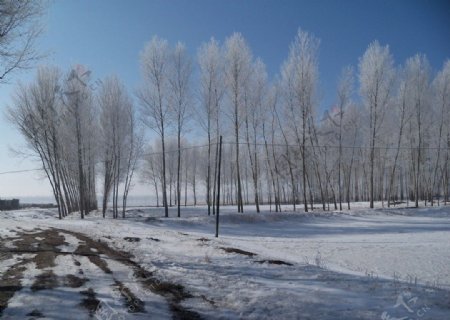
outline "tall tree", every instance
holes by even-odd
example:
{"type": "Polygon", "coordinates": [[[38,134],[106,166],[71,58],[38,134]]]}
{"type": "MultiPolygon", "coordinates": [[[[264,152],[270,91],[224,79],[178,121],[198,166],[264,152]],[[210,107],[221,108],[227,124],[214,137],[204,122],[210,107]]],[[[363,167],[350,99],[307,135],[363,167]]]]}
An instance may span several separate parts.
{"type": "Polygon", "coordinates": [[[396,148],[389,180],[388,188],[387,192],[388,202],[388,207],[390,207],[392,199],[393,190],[394,186],[394,181],[399,160],[399,156],[401,151],[401,146],[404,139],[404,132],[407,125],[410,119],[410,115],[407,98],[408,89],[410,84],[406,77],[404,70],[403,69],[399,71],[399,84],[397,92],[393,105],[394,111],[393,109],[392,115],[398,124],[398,130],[396,148]]]}
{"type": "Polygon", "coordinates": [[[307,187],[307,169],[308,153],[306,146],[309,136],[309,129],[316,101],[318,74],[318,68],[317,53],[320,41],[312,35],[299,29],[297,34],[290,47],[289,55],[282,67],[281,78],[284,95],[284,101],[285,111],[290,126],[293,130],[297,143],[301,151],[302,163],[304,211],[308,212],[306,191],[307,187]]]}
{"type": "Polygon", "coordinates": [[[91,72],[81,65],[76,65],[68,74],[65,79],[62,99],[67,115],[66,121],[67,143],[74,147],[75,163],[77,164],[76,171],[78,175],[78,192],[80,213],[82,219],[92,209],[96,207],[95,184],[92,184],[92,180],[95,176],[95,160],[93,154],[96,150],[93,139],[97,135],[92,131],[96,129],[92,124],[94,115],[92,90],[89,85],[90,77],[91,72]]]}
{"type": "Polygon", "coordinates": [[[342,72],[338,87],[338,105],[339,111],[338,132],[339,149],[338,162],[338,182],[339,204],[339,210],[342,210],[342,182],[341,178],[342,168],[343,146],[343,139],[344,113],[350,105],[351,101],[351,96],[353,92],[353,68],[349,67],[345,67],[342,72]]]}
{"type": "Polygon", "coordinates": [[[405,75],[409,83],[407,87],[407,104],[412,115],[411,122],[413,135],[410,137],[411,141],[413,165],[414,171],[414,194],[415,206],[418,207],[419,203],[421,185],[421,181],[420,177],[421,173],[421,166],[425,154],[424,145],[424,140],[426,120],[428,116],[425,111],[430,109],[430,102],[429,98],[430,90],[430,68],[426,57],[422,55],[415,55],[415,56],[407,60],[406,65],[405,75]]]}
{"type": "Polygon", "coordinates": [[[438,178],[438,174],[441,161],[444,160],[441,172],[440,179],[444,184],[444,195],[445,201],[447,201],[448,195],[448,188],[449,180],[448,182],[449,159],[450,137],[450,60],[447,60],[444,64],[442,69],[438,74],[433,82],[433,87],[434,99],[436,107],[436,111],[439,117],[438,124],[439,122],[437,137],[438,140],[437,145],[437,152],[433,178],[432,191],[434,194],[436,185],[439,185],[438,178]],[[446,152],[442,153],[441,148],[445,150],[446,148],[446,152]],[[444,159],[441,159],[441,155],[444,155],[444,159]]]}
{"type": "Polygon", "coordinates": [[[162,151],[162,187],[163,203],[165,210],[165,217],[168,217],[168,209],[166,177],[166,151],[165,144],[167,127],[169,126],[170,109],[168,104],[169,94],[168,71],[170,60],[170,53],[167,41],[159,38],[155,36],[145,47],[141,55],[141,67],[143,75],[143,84],[137,95],[142,106],[141,112],[143,123],[149,128],[159,135],[161,141],[162,151]]]}
{"type": "Polygon", "coordinates": [[[208,208],[208,216],[211,212],[211,206],[215,199],[214,194],[211,194],[211,163],[212,143],[213,133],[217,138],[220,134],[219,117],[222,98],[224,91],[223,61],[219,45],[213,37],[208,43],[203,43],[198,52],[198,62],[200,69],[199,95],[200,99],[198,117],[201,126],[205,131],[207,135],[208,146],[207,153],[206,191],[206,200],[208,208]]]}
{"type": "Polygon", "coordinates": [[[126,133],[125,151],[124,184],[122,200],[122,217],[125,218],[125,213],[127,205],[127,201],[129,193],[132,187],[132,183],[134,175],[138,167],[138,162],[142,156],[143,150],[143,142],[144,136],[142,128],[137,124],[134,103],[128,103],[125,112],[126,117],[129,124],[126,133]]]}
{"type": "Polygon", "coordinates": [[[59,219],[67,215],[70,199],[64,191],[63,184],[63,177],[61,168],[64,164],[62,162],[62,155],[61,130],[60,123],[62,111],[59,99],[61,84],[61,73],[59,69],[52,67],[41,67],[38,71],[35,81],[29,85],[20,85],[17,90],[13,98],[13,105],[9,107],[8,114],[8,118],[18,129],[25,139],[29,148],[38,155],[51,186],[58,207],[59,219]]]}
{"type": "Polygon", "coordinates": [[[244,104],[244,95],[245,97],[248,82],[251,75],[252,59],[252,55],[249,47],[240,33],[235,33],[225,40],[225,72],[227,87],[227,92],[230,102],[232,123],[235,140],[235,157],[236,169],[237,191],[237,198],[238,212],[243,212],[243,201],[242,184],[240,166],[240,128],[243,120],[244,104]]]}
{"type": "Polygon", "coordinates": [[[267,75],[264,64],[259,58],[254,62],[252,77],[249,83],[248,97],[246,98],[245,107],[245,128],[249,162],[250,162],[251,176],[253,182],[254,200],[256,207],[256,211],[260,213],[259,182],[259,159],[258,155],[259,139],[261,135],[262,123],[266,115],[265,110],[267,83],[267,75]]]}
{"type": "Polygon", "coordinates": [[[177,142],[177,181],[176,185],[177,207],[177,216],[180,217],[181,205],[181,184],[180,180],[181,176],[181,140],[189,114],[188,107],[191,101],[190,84],[192,69],[192,63],[184,45],[180,43],[177,43],[171,56],[171,61],[169,73],[170,100],[170,104],[173,120],[176,126],[177,142]]]}
{"type": "Polygon", "coordinates": [[[101,155],[104,177],[103,200],[103,217],[105,213],[111,191],[113,191],[113,214],[114,218],[118,218],[118,201],[119,193],[118,191],[120,183],[125,179],[125,199],[136,162],[136,154],[139,148],[139,141],[136,130],[136,123],[134,117],[134,108],[130,98],[124,86],[116,76],[106,78],[102,83],[98,95],[98,103],[100,110],[100,125],[102,154],[101,155]]]}
{"type": "Polygon", "coordinates": [[[40,68],[35,81],[27,86],[20,86],[15,97],[13,106],[8,110],[9,118],[18,128],[25,138],[29,146],[39,157],[53,190],[59,213],[60,219],[71,212],[79,210],[82,218],[90,211],[96,209],[95,181],[96,145],[96,118],[93,111],[92,96],[87,84],[89,72],[85,72],[82,66],[78,66],[64,78],[58,68],[44,67],[40,68]]]}
{"type": "Polygon", "coordinates": [[[369,116],[369,133],[368,137],[370,148],[370,153],[369,157],[370,165],[370,180],[369,184],[370,190],[370,208],[374,208],[374,178],[375,156],[375,150],[377,149],[378,135],[382,127],[386,109],[389,103],[391,95],[391,90],[395,74],[393,64],[393,60],[388,46],[382,46],[376,41],[371,43],[359,61],[359,71],[360,93],[369,116]]]}

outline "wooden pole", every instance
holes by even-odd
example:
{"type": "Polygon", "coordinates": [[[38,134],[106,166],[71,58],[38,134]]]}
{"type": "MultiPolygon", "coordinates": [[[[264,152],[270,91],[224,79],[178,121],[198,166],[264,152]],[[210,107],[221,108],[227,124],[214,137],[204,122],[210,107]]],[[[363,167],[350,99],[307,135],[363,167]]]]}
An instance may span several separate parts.
{"type": "Polygon", "coordinates": [[[218,237],[219,231],[219,218],[220,198],[220,183],[221,169],[221,165],[222,145],[222,136],[220,136],[219,145],[219,150],[218,167],[217,186],[217,191],[216,210],[216,230],[215,237],[218,237]]]}

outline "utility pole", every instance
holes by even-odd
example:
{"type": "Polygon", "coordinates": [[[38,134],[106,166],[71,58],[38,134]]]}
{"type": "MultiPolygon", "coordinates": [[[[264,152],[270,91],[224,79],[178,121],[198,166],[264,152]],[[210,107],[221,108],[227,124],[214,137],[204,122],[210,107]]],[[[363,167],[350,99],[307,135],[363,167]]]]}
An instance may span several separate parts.
{"type": "Polygon", "coordinates": [[[219,231],[219,218],[220,198],[220,182],[221,168],[221,164],[222,144],[222,136],[220,136],[219,145],[218,171],[217,182],[217,191],[216,210],[216,230],[215,237],[218,237],[219,231]]]}

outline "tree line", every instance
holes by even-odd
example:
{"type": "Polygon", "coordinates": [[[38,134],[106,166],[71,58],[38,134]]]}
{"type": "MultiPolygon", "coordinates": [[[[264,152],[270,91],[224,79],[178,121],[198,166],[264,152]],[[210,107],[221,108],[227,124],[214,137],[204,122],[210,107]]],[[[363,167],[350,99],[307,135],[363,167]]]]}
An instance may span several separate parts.
{"type": "Polygon", "coordinates": [[[222,203],[237,205],[238,212],[244,212],[244,204],[254,204],[259,213],[261,203],[270,203],[277,212],[283,204],[290,203],[295,211],[300,204],[305,212],[319,205],[322,209],[350,207],[351,201],[369,201],[372,209],[375,201],[384,201],[388,207],[400,201],[412,201],[417,208],[422,200],[432,205],[449,199],[450,95],[450,62],[446,61],[439,72],[434,73],[426,57],[418,54],[406,60],[403,65],[395,65],[388,46],[375,42],[371,43],[359,60],[356,68],[344,67],[337,86],[334,109],[320,113],[318,55],[320,41],[312,34],[299,30],[277,75],[269,79],[263,61],[253,55],[249,46],[240,33],[229,36],[222,44],[213,39],[201,45],[194,59],[182,43],[172,46],[165,40],[155,36],[140,53],[141,83],[133,96],[115,75],[92,84],[91,73],[80,65],[65,73],[55,67],[41,66],[33,83],[19,86],[9,111],[9,117],[25,138],[29,147],[38,155],[52,187],[61,217],[78,210],[82,216],[96,207],[96,180],[101,181],[103,198],[102,209],[104,216],[111,196],[113,205],[113,216],[117,218],[120,206],[125,216],[126,201],[135,175],[153,188],[158,205],[164,206],[166,217],[170,206],[176,204],[179,217],[182,204],[202,202],[207,204],[209,214],[214,213],[217,183],[217,139],[224,135],[223,166],[220,179],[222,203]],[[144,132],[153,132],[158,138],[151,142],[144,132]]]}

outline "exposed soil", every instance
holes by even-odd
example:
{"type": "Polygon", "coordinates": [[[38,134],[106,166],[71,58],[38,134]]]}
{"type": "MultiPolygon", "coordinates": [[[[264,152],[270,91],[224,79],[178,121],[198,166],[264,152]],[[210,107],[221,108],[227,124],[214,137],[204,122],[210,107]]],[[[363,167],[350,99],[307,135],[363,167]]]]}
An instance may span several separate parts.
{"type": "Polygon", "coordinates": [[[221,249],[228,253],[234,253],[244,255],[251,257],[253,257],[257,255],[257,254],[247,251],[236,248],[228,247],[220,247],[220,249],[221,249]]]}
{"type": "Polygon", "coordinates": [[[93,315],[97,309],[98,306],[100,302],[96,297],[96,295],[93,289],[89,287],[89,289],[84,291],[80,291],[80,295],[81,294],[86,297],[84,298],[83,298],[81,303],[80,304],[88,311],[90,315],[93,315]]]}
{"type": "Polygon", "coordinates": [[[34,291],[49,289],[52,289],[58,287],[58,282],[57,278],[53,272],[53,271],[49,270],[37,276],[36,275],[35,281],[31,287],[31,290],[34,291]]]}
{"type": "Polygon", "coordinates": [[[170,308],[173,314],[173,319],[176,320],[198,320],[202,319],[200,315],[194,311],[188,310],[179,305],[180,304],[171,303],[170,308]]]}
{"type": "Polygon", "coordinates": [[[138,298],[132,293],[130,289],[125,286],[122,282],[118,281],[116,281],[116,285],[123,299],[124,303],[124,305],[129,313],[144,312],[145,312],[144,303],[143,301],[138,298]]]}
{"type": "Polygon", "coordinates": [[[280,260],[257,260],[259,261],[255,261],[255,262],[263,264],[264,263],[272,264],[277,265],[282,265],[293,266],[293,264],[291,263],[280,260]]]}
{"type": "Polygon", "coordinates": [[[141,239],[138,237],[124,237],[124,241],[125,240],[129,242],[139,242],[141,239]]]}
{"type": "Polygon", "coordinates": [[[21,284],[21,280],[23,276],[24,271],[27,269],[26,266],[30,261],[29,260],[25,260],[12,266],[2,275],[0,283],[0,316],[5,308],[8,306],[8,301],[12,298],[16,291],[18,291],[22,288],[21,284]]]}
{"type": "Polygon", "coordinates": [[[70,275],[66,275],[64,279],[64,285],[65,285],[72,288],[78,288],[83,286],[88,280],[88,279],[78,277],[74,275],[68,274],[70,275]]]}
{"type": "Polygon", "coordinates": [[[34,310],[31,312],[26,315],[32,317],[37,318],[43,318],[44,316],[41,312],[35,309],[36,310],[34,310]]]}

